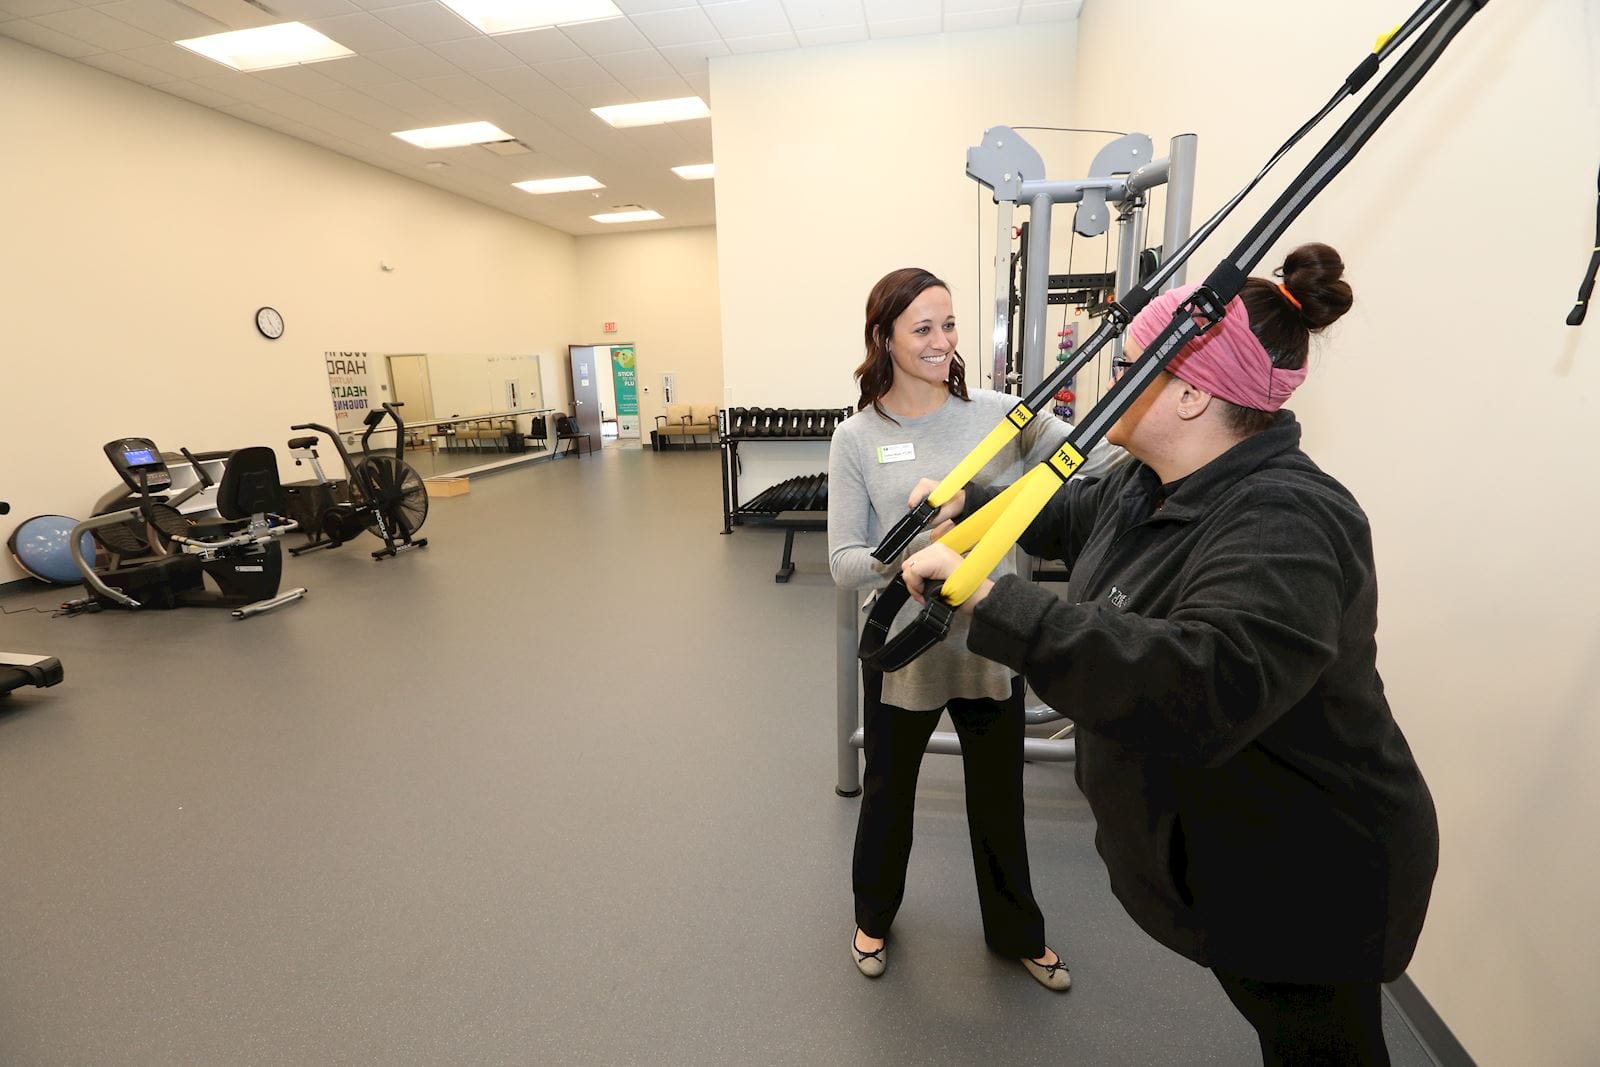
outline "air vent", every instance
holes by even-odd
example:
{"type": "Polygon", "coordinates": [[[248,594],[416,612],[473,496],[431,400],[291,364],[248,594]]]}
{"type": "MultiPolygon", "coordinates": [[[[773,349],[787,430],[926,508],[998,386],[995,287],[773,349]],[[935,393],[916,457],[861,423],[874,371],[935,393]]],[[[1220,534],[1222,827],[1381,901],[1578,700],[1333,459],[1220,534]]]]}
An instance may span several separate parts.
{"type": "Polygon", "coordinates": [[[513,139],[501,141],[485,143],[480,146],[498,156],[507,157],[518,156],[532,153],[532,149],[524,143],[518,140],[513,139]]]}

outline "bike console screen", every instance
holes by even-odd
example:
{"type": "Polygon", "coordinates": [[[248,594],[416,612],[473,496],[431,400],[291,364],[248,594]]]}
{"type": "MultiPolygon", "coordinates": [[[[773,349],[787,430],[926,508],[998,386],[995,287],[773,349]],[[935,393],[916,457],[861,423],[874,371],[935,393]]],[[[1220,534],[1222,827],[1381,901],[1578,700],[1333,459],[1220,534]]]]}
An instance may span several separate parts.
{"type": "Polygon", "coordinates": [[[128,438],[110,442],[104,446],[105,453],[120,477],[133,491],[142,492],[167,489],[171,483],[170,474],[158,448],[150,439],[128,438]]]}

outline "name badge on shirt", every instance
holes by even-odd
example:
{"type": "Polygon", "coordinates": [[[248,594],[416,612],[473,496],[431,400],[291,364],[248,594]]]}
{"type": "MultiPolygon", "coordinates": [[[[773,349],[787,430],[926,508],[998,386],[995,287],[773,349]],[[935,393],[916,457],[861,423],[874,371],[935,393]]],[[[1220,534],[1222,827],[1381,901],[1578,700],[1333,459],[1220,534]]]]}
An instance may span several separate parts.
{"type": "Polygon", "coordinates": [[[879,464],[883,464],[913,460],[915,456],[914,443],[908,443],[880,446],[876,450],[879,464]]]}

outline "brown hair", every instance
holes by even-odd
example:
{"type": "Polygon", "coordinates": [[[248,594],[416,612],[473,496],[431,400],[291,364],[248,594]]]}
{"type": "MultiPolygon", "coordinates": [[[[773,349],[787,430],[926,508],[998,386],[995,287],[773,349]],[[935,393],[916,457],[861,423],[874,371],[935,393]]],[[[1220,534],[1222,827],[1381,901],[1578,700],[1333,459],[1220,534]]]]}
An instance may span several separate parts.
{"type": "MultiPolygon", "coordinates": [[[[1286,369],[1303,368],[1309,355],[1311,335],[1321,331],[1347,313],[1353,304],[1353,289],[1342,277],[1345,268],[1339,253],[1329,245],[1311,242],[1293,249],[1275,274],[1281,278],[1287,297],[1276,282],[1260,277],[1249,277],[1239,295],[1249,316],[1251,330],[1266,350],[1274,367],[1286,369]]],[[[1274,422],[1275,414],[1221,401],[1226,426],[1245,436],[1259,432],[1274,422]]]]}
{"type": "MultiPolygon", "coordinates": [[[[892,336],[895,322],[913,301],[929,288],[938,287],[949,291],[949,285],[923,268],[903,268],[886,274],[872,288],[866,303],[864,332],[865,358],[853,374],[861,386],[857,410],[863,410],[870,405],[884,418],[895,421],[882,407],[880,401],[894,383],[894,365],[889,353],[889,340],[892,336]]],[[[947,380],[950,393],[964,400],[969,399],[964,372],[964,362],[958,352],[952,352],[947,380]]]]}

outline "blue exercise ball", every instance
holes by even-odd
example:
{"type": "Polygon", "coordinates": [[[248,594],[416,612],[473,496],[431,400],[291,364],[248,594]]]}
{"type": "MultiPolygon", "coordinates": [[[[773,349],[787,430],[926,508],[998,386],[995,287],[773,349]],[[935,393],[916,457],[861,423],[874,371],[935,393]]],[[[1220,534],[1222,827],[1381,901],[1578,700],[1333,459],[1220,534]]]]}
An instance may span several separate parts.
{"type": "MultiPolygon", "coordinates": [[[[70,553],[70,534],[79,521],[63,515],[43,515],[30,518],[19,524],[8,540],[8,547],[18,564],[33,577],[50,583],[73,584],[82,581],[82,576],[70,553]]],[[[93,536],[86,532],[80,539],[80,547],[85,559],[92,563],[95,557],[93,536]]]]}

